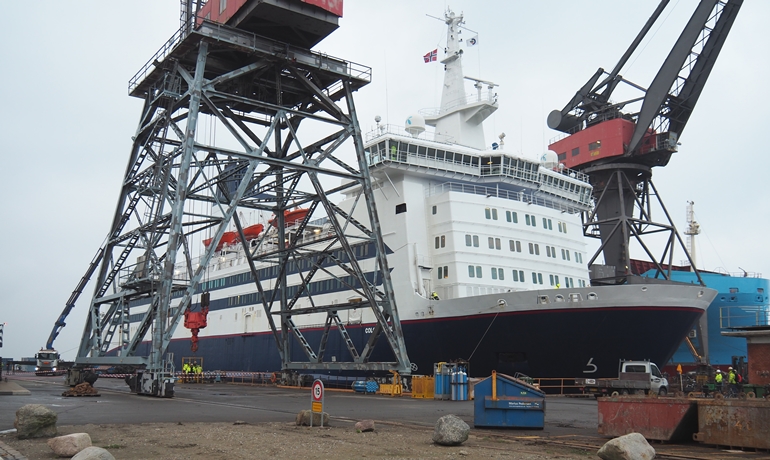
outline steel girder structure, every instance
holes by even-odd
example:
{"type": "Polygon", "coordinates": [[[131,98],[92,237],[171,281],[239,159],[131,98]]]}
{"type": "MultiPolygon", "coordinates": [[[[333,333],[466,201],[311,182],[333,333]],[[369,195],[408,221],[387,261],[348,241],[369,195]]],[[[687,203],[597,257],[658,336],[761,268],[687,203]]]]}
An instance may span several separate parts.
{"type": "MultiPolygon", "coordinates": [[[[166,376],[163,358],[183,312],[196,306],[195,299],[220,257],[237,252],[244,258],[280,354],[283,369],[387,370],[410,371],[352,93],[370,81],[371,69],[206,21],[193,30],[182,28],[129,83],[129,93],[145,100],[110,232],[83,279],[97,273],[94,291],[76,362],[76,368],[105,364],[127,364],[142,367],[146,373],[134,391],[162,395],[166,376]],[[357,351],[337,312],[369,307],[377,322],[366,346],[357,351]],[[307,287],[314,277],[339,281],[357,296],[356,302],[336,304],[316,299],[307,287]],[[271,212],[276,215],[257,239],[250,241],[244,234],[243,212],[271,212]],[[330,362],[323,354],[331,330],[338,329],[350,353],[350,360],[330,362]],[[314,347],[302,334],[303,314],[325,323],[321,341],[314,347]],[[356,241],[373,245],[376,254],[366,273],[353,252],[356,241]],[[395,358],[390,362],[374,362],[369,359],[381,335],[395,358]],[[205,118],[226,134],[204,142],[198,132],[205,118]],[[360,211],[344,210],[332,201],[344,191],[354,197],[360,211]],[[301,221],[285,222],[285,214],[297,205],[308,211],[301,221]],[[235,244],[222,247],[223,236],[232,224],[237,235],[235,244]],[[305,353],[306,361],[291,360],[291,347],[297,343],[305,353]],[[268,285],[259,275],[270,266],[277,275],[268,285]],[[149,356],[139,356],[140,342],[151,340],[149,356]],[[193,254],[206,236],[211,238],[198,259],[193,254]],[[341,146],[351,138],[354,150],[346,156],[341,146]],[[309,141],[300,141],[301,128],[307,128],[309,141]],[[142,318],[130,323],[131,313],[142,318]],[[310,307],[298,307],[300,299],[310,307]]],[[[65,317],[84,286],[81,282],[65,308],[65,317]]],[[[54,337],[63,323],[63,316],[54,328],[54,337]]]]}

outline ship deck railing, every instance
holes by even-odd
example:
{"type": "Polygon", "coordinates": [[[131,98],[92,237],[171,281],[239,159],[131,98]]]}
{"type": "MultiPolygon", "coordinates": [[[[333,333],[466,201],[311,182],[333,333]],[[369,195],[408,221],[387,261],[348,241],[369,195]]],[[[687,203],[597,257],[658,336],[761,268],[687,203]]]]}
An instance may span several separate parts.
{"type": "MultiPolygon", "coordinates": [[[[128,82],[128,93],[133,96],[135,91],[140,88],[146,78],[168,58],[181,43],[191,35],[233,45],[269,56],[280,57],[315,68],[333,72],[341,76],[352,78],[366,82],[371,82],[372,71],[370,67],[267,38],[242,29],[234,28],[206,19],[199,19],[199,23],[193,28],[188,24],[183,24],[140,69],[128,82]]],[[[332,93],[342,86],[342,81],[337,81],[333,87],[326,88],[326,93],[332,93]]]]}
{"type": "Polygon", "coordinates": [[[418,134],[410,134],[406,132],[404,127],[400,125],[388,124],[378,124],[376,128],[365,134],[365,141],[367,144],[380,137],[389,136],[395,136],[403,138],[405,140],[411,140],[418,139],[423,141],[439,143],[446,145],[446,149],[451,150],[459,150],[458,147],[465,150],[461,153],[476,154],[471,152],[478,149],[472,149],[469,147],[460,146],[453,142],[454,136],[439,134],[432,130],[426,130],[418,134]]]}
{"type": "MultiPolygon", "coordinates": [[[[453,137],[436,133],[429,130],[414,135],[407,133],[403,126],[390,124],[383,124],[366,134],[366,138],[369,167],[384,161],[395,161],[406,162],[410,158],[427,159],[450,165],[471,166],[473,174],[482,176],[493,175],[507,175],[521,179],[526,179],[534,183],[538,182],[542,166],[540,162],[515,155],[511,155],[500,146],[499,149],[480,150],[454,143],[453,137]],[[497,164],[491,165],[481,163],[480,159],[490,157],[498,158],[504,156],[521,162],[528,166],[523,168],[497,164]],[[443,158],[443,153],[436,157],[419,150],[442,150],[439,146],[419,143],[414,144],[414,140],[440,144],[444,145],[443,151],[453,154],[450,159],[443,158]],[[395,152],[388,141],[397,137],[400,144],[395,152]],[[373,142],[382,137],[382,142],[373,142]]],[[[588,184],[590,179],[588,175],[579,171],[557,166],[548,170],[550,175],[558,177],[567,177],[582,183],[588,184]]]]}
{"type": "Polygon", "coordinates": [[[498,94],[494,91],[490,90],[488,91],[479,91],[474,93],[470,93],[448,102],[439,108],[432,108],[422,109],[418,111],[419,114],[427,118],[436,118],[445,113],[451,112],[455,108],[478,103],[485,102],[493,105],[497,103],[498,94]]]}
{"type": "Polygon", "coordinates": [[[728,329],[765,326],[770,326],[770,309],[766,303],[765,305],[748,306],[744,305],[733,305],[721,306],[719,314],[720,329],[728,329]]]}
{"type": "Polygon", "coordinates": [[[529,193],[512,191],[495,187],[491,187],[454,182],[446,182],[427,187],[425,193],[426,197],[436,196],[448,192],[455,192],[473,194],[488,197],[494,197],[531,204],[570,213],[575,213],[583,210],[583,206],[573,205],[536,195],[529,193]]]}
{"type": "MultiPolygon", "coordinates": [[[[241,243],[237,242],[231,245],[226,245],[211,258],[208,266],[208,270],[222,270],[246,263],[246,254],[241,243]]],[[[317,241],[325,241],[335,234],[329,222],[327,217],[310,221],[305,229],[313,229],[304,233],[296,244],[308,244],[317,241]]],[[[256,257],[276,251],[277,247],[275,240],[277,233],[273,234],[267,233],[265,239],[253,254],[256,257]]],[[[182,262],[175,266],[174,281],[190,281],[186,268],[186,263],[182,262]]],[[[301,225],[299,223],[286,226],[285,230],[287,234],[301,225]]],[[[197,267],[202,257],[192,258],[192,266],[197,267]]],[[[250,252],[254,250],[253,246],[249,248],[250,252]]]]}

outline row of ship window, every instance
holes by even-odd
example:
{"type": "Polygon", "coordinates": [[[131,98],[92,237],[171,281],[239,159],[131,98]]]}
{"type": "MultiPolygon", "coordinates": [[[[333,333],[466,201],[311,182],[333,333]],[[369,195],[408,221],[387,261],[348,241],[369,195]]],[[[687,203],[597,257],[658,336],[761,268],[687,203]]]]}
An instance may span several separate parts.
{"type": "MultiPolygon", "coordinates": [[[[469,277],[474,278],[483,278],[482,266],[469,265],[468,268],[469,277]]],[[[505,280],[505,271],[503,268],[491,267],[491,278],[494,280],[505,280]]],[[[526,282],[524,270],[512,269],[512,275],[513,281],[522,283],[526,282]]],[[[543,273],[531,272],[533,284],[544,284],[543,273]]],[[[549,274],[549,281],[551,286],[560,286],[560,279],[559,275],[549,274]]],[[[563,277],[565,287],[575,287],[574,277],[563,277]]],[[[586,287],[585,281],[579,279],[578,282],[579,287],[586,287]]]]}
{"type": "MultiPolygon", "coordinates": [[[[309,294],[314,295],[328,294],[362,288],[358,278],[349,275],[333,279],[318,280],[307,283],[306,287],[299,285],[291,285],[286,287],[287,298],[294,298],[299,292],[301,297],[305,297],[309,294]]],[[[259,304],[263,302],[263,298],[259,292],[233,296],[221,299],[211,300],[210,311],[232,307],[259,304]]],[[[379,284],[380,280],[375,280],[374,272],[363,273],[368,284],[379,284]]],[[[130,301],[130,308],[149,304],[147,299],[130,301]]],[[[265,293],[268,301],[279,298],[273,289],[268,289],[265,293]]],[[[145,316],[145,312],[130,315],[130,322],[140,321],[145,316]]],[[[175,308],[171,308],[171,315],[175,314],[175,308]]],[[[193,307],[199,304],[193,301],[193,307]]],[[[180,291],[183,295],[185,291],[180,291]]]]}
{"type": "MultiPolygon", "coordinates": [[[[538,225],[537,217],[535,215],[524,213],[524,223],[528,226],[537,227],[538,225]]],[[[498,208],[485,208],[485,218],[488,220],[498,220],[498,208]]],[[[505,210],[506,221],[511,223],[518,224],[519,222],[518,212],[505,210]]],[[[542,227],[549,230],[553,230],[553,224],[552,219],[544,217],[542,219],[542,227]]],[[[566,222],[557,221],[557,228],[560,233],[567,233],[567,226],[566,222]]]]}
{"type": "MultiPolygon", "coordinates": [[[[483,270],[481,266],[475,265],[468,265],[468,277],[480,279],[483,278],[483,270]]],[[[505,269],[496,267],[490,267],[491,279],[505,281],[505,269]]],[[[524,270],[512,269],[512,280],[516,282],[526,283],[525,273],[524,270]]],[[[448,266],[439,266],[437,272],[437,278],[440,280],[449,278],[449,271],[448,266]]],[[[533,284],[544,285],[544,278],[542,273],[535,272],[531,272],[533,284]]],[[[560,286],[560,280],[559,275],[549,274],[549,281],[551,286],[560,286]]],[[[576,285],[573,277],[563,277],[565,287],[575,287],[576,285]]],[[[586,287],[585,280],[578,279],[577,287],[586,287]]]]}
{"type": "MultiPolygon", "coordinates": [[[[465,245],[468,247],[480,247],[480,240],[478,235],[465,234],[465,245]]],[[[488,245],[489,249],[502,250],[502,245],[501,238],[493,237],[488,237],[488,245]]],[[[508,246],[511,252],[522,252],[522,245],[520,240],[509,240],[508,246]]],[[[435,248],[438,249],[446,247],[446,235],[435,236],[435,248]]],[[[528,245],[529,254],[540,256],[540,244],[530,242],[528,245]]],[[[553,246],[546,245],[546,256],[550,258],[557,258],[557,249],[553,246]]],[[[562,259],[568,261],[572,261],[570,250],[562,248],[560,250],[562,259]]],[[[578,263],[583,263],[582,254],[574,250],[574,261],[578,263]]]]}

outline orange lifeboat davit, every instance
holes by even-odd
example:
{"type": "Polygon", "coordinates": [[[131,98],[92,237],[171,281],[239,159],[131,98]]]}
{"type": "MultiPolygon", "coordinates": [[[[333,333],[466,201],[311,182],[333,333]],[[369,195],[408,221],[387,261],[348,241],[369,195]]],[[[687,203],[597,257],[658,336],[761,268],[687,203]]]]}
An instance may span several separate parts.
{"type": "MultiPolygon", "coordinates": [[[[286,210],[284,213],[284,219],[286,227],[293,225],[304,220],[310,210],[306,208],[297,208],[293,210],[286,210]]],[[[274,217],[268,222],[275,227],[278,223],[276,217],[274,217]]]]}

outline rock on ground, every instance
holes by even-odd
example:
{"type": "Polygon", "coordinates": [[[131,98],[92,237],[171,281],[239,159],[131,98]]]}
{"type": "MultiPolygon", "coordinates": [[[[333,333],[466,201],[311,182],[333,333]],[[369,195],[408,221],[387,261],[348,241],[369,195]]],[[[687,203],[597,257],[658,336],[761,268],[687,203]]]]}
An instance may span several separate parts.
{"type": "Polygon", "coordinates": [[[99,395],[98,391],[88,382],[84,382],[79,384],[74,387],[69,389],[62,393],[62,396],[71,396],[94,395],[99,395]]]}
{"type": "Polygon", "coordinates": [[[57,414],[43,405],[39,404],[27,404],[16,411],[16,418],[13,426],[17,429],[17,438],[22,439],[48,437],[56,436],[57,433],[56,424],[58,418],[57,414]]]}
{"type": "Polygon", "coordinates": [[[610,440],[601,447],[597,453],[600,458],[604,460],[649,460],[654,458],[656,454],[654,449],[640,433],[631,433],[626,435],[610,440]]]}
{"type": "Polygon", "coordinates": [[[432,439],[434,443],[442,445],[452,446],[461,444],[468,439],[470,428],[463,420],[452,414],[441,417],[436,423],[432,439]]]}
{"type": "Polygon", "coordinates": [[[355,428],[357,432],[373,432],[375,429],[375,422],[372,420],[363,420],[361,421],[360,421],[355,424],[355,428]]]}
{"type": "MultiPolygon", "coordinates": [[[[301,426],[311,426],[311,414],[312,416],[312,426],[321,426],[321,413],[314,413],[309,410],[302,410],[297,414],[296,421],[296,425],[301,426]]],[[[323,426],[329,426],[329,414],[323,411],[323,426]]]]}
{"type": "Polygon", "coordinates": [[[84,449],[92,445],[91,439],[88,433],[75,433],[67,435],[52,438],[47,441],[49,446],[58,457],[71,457],[77,454],[84,449]]]}
{"type": "Polygon", "coordinates": [[[108,451],[102,448],[94,446],[86,448],[77,454],[78,455],[73,456],[71,460],[115,460],[115,457],[108,451]]]}

